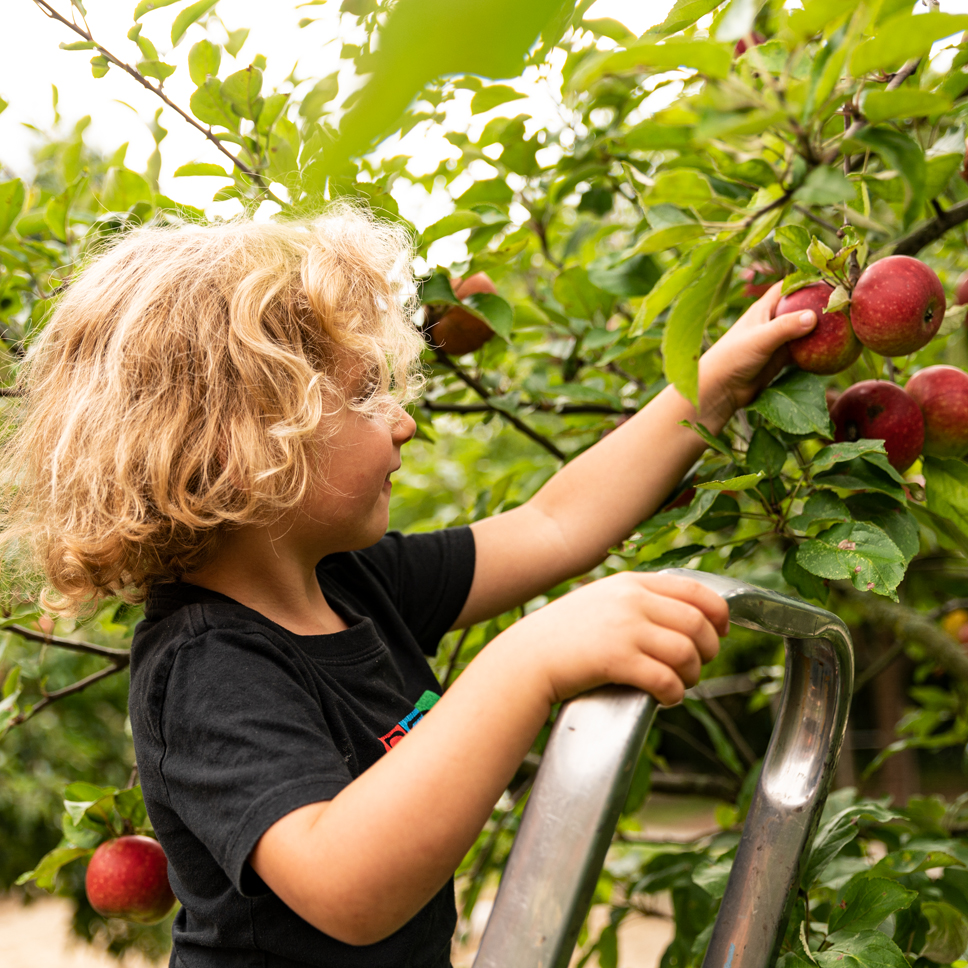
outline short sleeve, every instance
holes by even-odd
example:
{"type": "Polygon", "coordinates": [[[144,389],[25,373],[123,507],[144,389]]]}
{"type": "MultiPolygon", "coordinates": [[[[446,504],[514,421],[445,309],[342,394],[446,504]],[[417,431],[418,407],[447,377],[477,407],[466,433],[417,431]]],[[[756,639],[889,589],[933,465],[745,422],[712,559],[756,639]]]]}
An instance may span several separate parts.
{"type": "Polygon", "coordinates": [[[161,778],[171,806],[194,836],[206,847],[237,889],[248,896],[267,890],[247,864],[248,856],[264,832],[286,814],[310,803],[331,799],[351,782],[351,775],[323,717],[313,684],[268,636],[219,629],[210,630],[178,648],[168,675],[161,718],[164,749],[160,765],[161,778]]]}
{"type": "Polygon", "coordinates": [[[424,652],[429,655],[435,654],[441,638],[451,627],[466,603],[474,575],[475,551],[473,534],[469,527],[461,527],[407,535],[391,531],[377,544],[358,553],[377,572],[392,598],[394,606],[424,652]]]}

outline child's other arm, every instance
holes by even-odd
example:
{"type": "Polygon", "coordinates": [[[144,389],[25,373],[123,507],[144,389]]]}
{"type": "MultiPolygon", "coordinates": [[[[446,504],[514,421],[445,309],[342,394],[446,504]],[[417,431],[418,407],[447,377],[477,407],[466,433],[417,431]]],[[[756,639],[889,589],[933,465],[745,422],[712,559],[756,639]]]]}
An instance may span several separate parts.
{"type": "Polygon", "coordinates": [[[701,421],[711,432],[718,433],[736,410],[750,402],[789,362],[787,342],[810,331],[816,323],[814,313],[791,313],[770,319],[781,292],[777,283],[703,356],[700,366],[700,413],[670,385],[640,412],[560,470],[529,502],[511,511],[472,524],[476,551],[475,573],[469,597],[454,627],[465,627],[523,603],[561,581],[590,570],[604,559],[609,549],[624,540],[639,523],[653,514],[706,446],[699,436],[680,421],[701,421]]]}
{"type": "Polygon", "coordinates": [[[681,577],[625,573],[586,585],[526,617],[493,640],[407,737],[329,802],[309,804],[280,819],[262,836],[249,858],[253,868],[277,895],[301,917],[333,937],[354,945],[371,944],[388,936],[415,915],[449,879],[476,838],[555,703],[607,681],[635,685],[667,704],[681,700],[684,688],[698,680],[701,662],[713,658],[728,627],[728,609],[722,599],[698,583],[681,577]]]}

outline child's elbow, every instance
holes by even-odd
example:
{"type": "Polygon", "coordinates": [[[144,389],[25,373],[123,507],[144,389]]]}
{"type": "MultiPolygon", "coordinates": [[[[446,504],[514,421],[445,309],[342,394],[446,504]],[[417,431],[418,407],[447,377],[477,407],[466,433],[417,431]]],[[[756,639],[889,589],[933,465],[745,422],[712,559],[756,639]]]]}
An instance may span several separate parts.
{"type": "Polygon", "coordinates": [[[396,923],[374,914],[374,910],[370,909],[364,912],[354,913],[345,912],[340,916],[334,917],[330,911],[328,915],[313,920],[314,926],[331,937],[346,944],[356,947],[363,947],[383,941],[404,925],[406,921],[396,923]]]}

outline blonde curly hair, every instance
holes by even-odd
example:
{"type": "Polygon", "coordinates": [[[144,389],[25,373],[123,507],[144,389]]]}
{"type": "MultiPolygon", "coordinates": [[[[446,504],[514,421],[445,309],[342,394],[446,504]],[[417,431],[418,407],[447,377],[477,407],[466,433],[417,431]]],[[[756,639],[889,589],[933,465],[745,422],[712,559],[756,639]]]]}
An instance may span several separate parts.
{"type": "Polygon", "coordinates": [[[266,521],[299,503],[320,467],[308,442],[346,407],[365,412],[398,413],[393,404],[408,402],[420,389],[419,357],[424,344],[414,324],[410,241],[405,230],[344,206],[314,220],[267,224],[239,221],[209,226],[150,227],[135,230],[95,255],[73,281],[29,353],[20,374],[21,411],[0,463],[4,494],[3,543],[44,572],[43,605],[73,615],[116,593],[137,602],[154,582],[176,580],[206,563],[225,528],[266,521]],[[366,372],[370,391],[360,398],[350,375],[366,372]]]}

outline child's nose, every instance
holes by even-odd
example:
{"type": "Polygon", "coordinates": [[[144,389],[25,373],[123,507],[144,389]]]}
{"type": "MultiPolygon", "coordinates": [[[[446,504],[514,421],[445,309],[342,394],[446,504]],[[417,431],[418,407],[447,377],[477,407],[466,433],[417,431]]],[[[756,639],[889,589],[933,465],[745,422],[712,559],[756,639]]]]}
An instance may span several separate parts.
{"type": "Polygon", "coordinates": [[[393,436],[394,442],[401,446],[413,438],[416,432],[416,423],[412,416],[402,407],[398,407],[399,415],[393,427],[393,436]]]}

